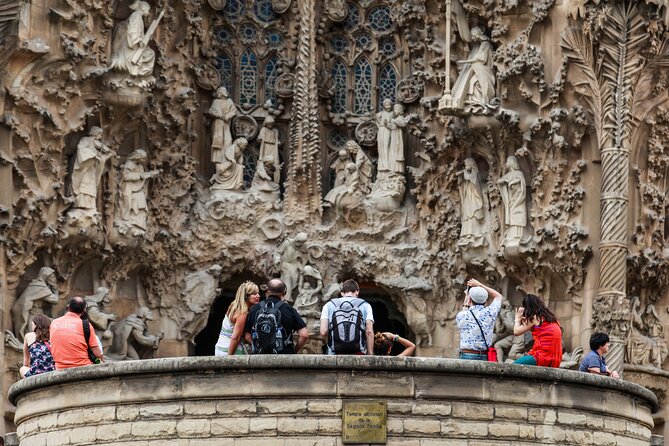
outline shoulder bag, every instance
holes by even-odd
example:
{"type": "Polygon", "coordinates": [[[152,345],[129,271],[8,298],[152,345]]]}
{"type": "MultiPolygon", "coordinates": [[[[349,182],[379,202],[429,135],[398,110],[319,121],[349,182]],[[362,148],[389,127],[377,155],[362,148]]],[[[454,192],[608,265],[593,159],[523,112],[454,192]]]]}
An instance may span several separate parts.
{"type": "Polygon", "coordinates": [[[489,347],[486,340],[482,327],[480,323],[476,317],[471,309],[469,311],[479,327],[480,330],[482,335],[484,344],[486,347],[487,354],[487,358],[489,362],[497,362],[497,353],[495,348],[493,347],[489,347]]]}

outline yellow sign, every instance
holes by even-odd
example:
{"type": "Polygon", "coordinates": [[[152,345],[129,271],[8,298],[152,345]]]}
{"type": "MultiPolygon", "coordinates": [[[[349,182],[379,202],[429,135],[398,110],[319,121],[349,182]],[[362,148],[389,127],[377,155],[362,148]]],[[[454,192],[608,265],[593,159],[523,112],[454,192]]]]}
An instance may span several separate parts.
{"type": "Polygon", "coordinates": [[[344,401],[343,406],[343,422],[342,435],[344,444],[364,443],[369,444],[386,444],[387,432],[387,403],[384,401],[344,401]]]}

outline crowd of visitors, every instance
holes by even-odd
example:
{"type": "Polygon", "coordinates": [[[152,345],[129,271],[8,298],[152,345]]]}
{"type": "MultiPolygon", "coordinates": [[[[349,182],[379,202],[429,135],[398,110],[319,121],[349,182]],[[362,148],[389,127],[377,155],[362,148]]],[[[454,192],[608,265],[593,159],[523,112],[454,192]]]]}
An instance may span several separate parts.
{"type": "MultiPolygon", "coordinates": [[[[257,354],[298,354],[309,340],[307,325],[296,309],[284,300],[288,290],[282,279],[271,279],[267,284],[264,300],[257,284],[247,281],[240,285],[232,302],[225,313],[215,351],[215,356],[257,354]]],[[[65,315],[52,321],[44,315],[34,316],[31,321],[31,331],[24,336],[24,360],[20,372],[22,378],[52,371],[100,363],[103,359],[101,344],[88,320],[85,299],[74,296],[68,303],[65,315]]],[[[398,343],[397,356],[412,356],[416,347],[410,340],[391,332],[374,332],[374,317],[371,305],[359,296],[361,287],[353,280],[346,280],[341,287],[341,295],[326,302],[321,312],[320,331],[328,355],[391,355],[398,343]]],[[[460,333],[460,360],[497,361],[493,343],[493,330],[504,299],[501,293],[475,279],[469,279],[467,283],[462,309],[456,316],[456,323],[460,333]]],[[[534,344],[527,354],[516,360],[515,364],[550,367],[559,367],[562,357],[562,329],[556,317],[538,296],[528,293],[516,310],[513,332],[516,336],[531,332],[534,344]]],[[[619,378],[619,373],[607,368],[605,357],[609,350],[609,337],[603,333],[594,333],[590,340],[590,351],[582,361],[579,371],[619,378]]]]}

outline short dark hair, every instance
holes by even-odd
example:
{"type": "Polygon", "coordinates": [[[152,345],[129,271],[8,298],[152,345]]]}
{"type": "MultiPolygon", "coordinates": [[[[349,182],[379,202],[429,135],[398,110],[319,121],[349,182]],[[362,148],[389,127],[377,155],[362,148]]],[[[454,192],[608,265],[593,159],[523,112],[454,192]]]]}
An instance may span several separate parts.
{"type": "Polygon", "coordinates": [[[605,333],[593,333],[590,338],[589,344],[592,351],[596,351],[597,350],[609,342],[609,336],[605,333]]]}
{"type": "Polygon", "coordinates": [[[287,290],[286,284],[279,278],[275,278],[270,280],[267,284],[266,297],[275,296],[280,297],[286,294],[287,290]]]}
{"type": "Polygon", "coordinates": [[[72,298],[71,298],[67,306],[68,311],[78,314],[82,314],[85,311],[86,307],[86,303],[84,299],[81,297],[77,296],[72,298]]]}
{"type": "Polygon", "coordinates": [[[358,283],[354,280],[350,279],[343,282],[341,290],[342,293],[353,292],[359,292],[360,290],[358,283]]]}

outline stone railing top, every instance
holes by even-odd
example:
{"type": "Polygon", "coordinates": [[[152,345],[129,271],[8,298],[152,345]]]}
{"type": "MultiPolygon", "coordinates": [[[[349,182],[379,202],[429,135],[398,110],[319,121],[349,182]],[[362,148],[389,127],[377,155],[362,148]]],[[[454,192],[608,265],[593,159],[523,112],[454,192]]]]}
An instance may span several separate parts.
{"type": "Polygon", "coordinates": [[[546,382],[572,384],[622,392],[641,399],[648,403],[655,412],[658,407],[658,400],[654,393],[640,385],[624,381],[601,376],[568,370],[442,358],[358,356],[297,355],[251,355],[253,356],[205,357],[182,357],[108,363],[70,369],[42,374],[24,379],[11,386],[8,397],[12,403],[16,404],[17,399],[23,394],[39,388],[80,381],[97,380],[136,375],[146,376],[152,374],[203,372],[220,370],[269,369],[276,370],[315,369],[324,370],[391,371],[397,373],[438,373],[446,375],[469,375],[483,377],[491,377],[523,379],[533,382],[546,382]]]}

